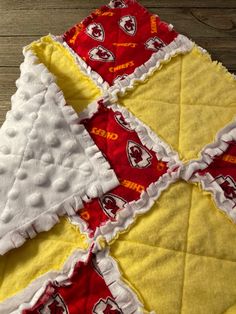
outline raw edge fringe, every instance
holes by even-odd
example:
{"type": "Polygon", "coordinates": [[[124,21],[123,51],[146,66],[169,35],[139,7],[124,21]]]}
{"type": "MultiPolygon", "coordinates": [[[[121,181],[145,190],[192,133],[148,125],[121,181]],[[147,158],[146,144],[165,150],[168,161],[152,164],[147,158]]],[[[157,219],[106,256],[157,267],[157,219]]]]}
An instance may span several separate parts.
{"type": "MultiPolygon", "coordinates": [[[[94,252],[101,249],[98,239],[102,238],[109,242],[118,236],[120,232],[126,231],[130,225],[134,223],[137,217],[135,217],[148,211],[159,197],[162,191],[166,189],[170,184],[177,181],[180,176],[180,172],[182,168],[182,164],[178,157],[178,154],[175,152],[164,142],[149,128],[127,110],[124,108],[118,105],[111,104],[109,97],[103,99],[105,106],[109,107],[114,111],[119,111],[124,116],[126,120],[137,133],[143,145],[157,153],[158,158],[168,163],[169,170],[167,173],[160,177],[158,181],[150,184],[146,191],[142,192],[140,199],[126,204],[122,211],[118,212],[116,221],[108,221],[97,229],[94,236],[93,241],[95,241],[94,252]]],[[[88,106],[84,111],[79,114],[79,121],[90,118],[97,112],[99,104],[97,100],[88,106]]],[[[89,231],[88,226],[81,225],[82,220],[79,216],[70,217],[70,221],[74,224],[79,226],[85,234],[89,237],[89,231]]]]}
{"type": "MultiPolygon", "coordinates": [[[[0,311],[4,313],[19,314],[24,310],[32,308],[44,292],[48,284],[55,282],[62,283],[67,283],[73,273],[75,267],[78,262],[86,263],[90,255],[90,251],[76,250],[69,258],[64,265],[63,269],[60,271],[50,272],[38,278],[20,293],[6,300],[0,304],[0,311]]],[[[96,256],[95,255],[97,265],[112,295],[125,314],[139,314],[144,313],[142,304],[133,292],[122,280],[120,272],[117,264],[113,258],[109,256],[109,249],[98,252],[96,256]]]]}
{"type": "Polygon", "coordinates": [[[79,55],[75,53],[73,49],[63,40],[62,36],[57,36],[50,34],[49,34],[53,40],[60,44],[66,49],[67,49],[72,56],[74,60],[79,67],[82,72],[83,73],[87,76],[89,76],[93,81],[100,89],[103,93],[104,92],[108,91],[110,87],[108,83],[96,72],[92,70],[92,68],[88,65],[86,63],[79,55]]]}
{"type": "Polygon", "coordinates": [[[51,282],[55,281],[62,282],[68,279],[73,273],[74,268],[76,264],[80,261],[82,262],[86,262],[89,256],[89,252],[81,250],[76,250],[68,259],[64,265],[62,271],[57,271],[49,272],[32,282],[29,286],[19,293],[12,297],[5,300],[4,302],[0,303],[0,312],[3,313],[21,314],[24,309],[28,309],[34,306],[38,300],[45,290],[47,285],[51,282]]]}
{"type": "Polygon", "coordinates": [[[210,144],[206,145],[201,152],[201,158],[198,160],[194,160],[190,162],[182,168],[180,176],[186,181],[201,183],[203,189],[211,193],[213,196],[217,206],[229,216],[233,222],[236,222],[236,212],[235,203],[225,197],[223,189],[220,186],[210,174],[200,175],[196,172],[199,170],[203,170],[207,168],[213,161],[215,157],[220,155],[225,152],[228,148],[231,141],[236,141],[236,122],[232,122],[218,132],[215,139],[215,142],[210,144]]]}
{"type": "Polygon", "coordinates": [[[157,52],[152,55],[149,60],[139,67],[137,67],[133,73],[129,75],[124,79],[111,86],[96,72],[76,53],[69,46],[63,39],[62,36],[58,36],[50,35],[53,40],[59,43],[63,46],[70,52],[81,71],[90,77],[99,87],[103,93],[111,94],[114,102],[117,100],[117,95],[124,95],[128,90],[132,90],[138,82],[142,82],[152,75],[154,71],[158,70],[162,64],[162,63],[170,61],[172,57],[177,55],[186,53],[192,50],[194,43],[184,35],[179,34],[170,44],[164,47],[157,52]]]}
{"type": "Polygon", "coordinates": [[[213,60],[211,54],[204,48],[198,45],[196,45],[196,47],[203,55],[207,55],[211,61],[213,63],[224,71],[228,76],[230,78],[234,80],[236,80],[236,76],[235,74],[230,72],[226,66],[220,62],[216,60],[213,60]]]}
{"type": "Polygon", "coordinates": [[[146,81],[145,80],[149,77],[157,70],[161,67],[162,63],[170,62],[171,58],[179,54],[184,54],[192,50],[194,43],[184,35],[179,34],[169,45],[165,46],[157,52],[153,54],[149,60],[139,67],[137,67],[133,73],[129,75],[124,79],[120,81],[118,81],[115,85],[111,87],[109,91],[115,100],[117,97],[117,95],[122,96],[129,90],[133,89],[137,83],[146,81]]]}
{"type": "Polygon", "coordinates": [[[118,268],[118,266],[114,259],[109,255],[108,249],[104,249],[106,250],[101,251],[96,254],[96,259],[98,267],[99,268],[108,287],[116,301],[119,306],[124,314],[136,314],[143,313],[143,304],[139,301],[137,297],[129,287],[124,284],[121,277],[122,276],[118,268]]]}
{"type": "Polygon", "coordinates": [[[0,239],[0,255],[3,255],[10,250],[22,246],[28,238],[33,239],[38,233],[50,230],[53,226],[59,222],[59,217],[66,214],[70,216],[74,215],[79,209],[83,208],[83,200],[88,201],[92,198],[94,198],[103,194],[115,187],[119,184],[114,171],[110,167],[109,163],[104,158],[99,150],[84,127],[81,126],[79,133],[83,132],[78,140],[77,135],[78,129],[73,129],[74,125],[78,123],[78,116],[72,107],[65,106],[66,102],[62,92],[55,82],[55,78],[47,69],[44,65],[39,62],[35,54],[26,47],[23,52],[25,56],[25,60],[21,67],[23,73],[24,69],[24,64],[31,60],[31,65],[36,64],[41,66],[44,72],[51,76],[50,83],[47,88],[49,92],[53,92],[51,96],[56,100],[62,111],[65,119],[69,125],[76,141],[79,141],[80,145],[84,148],[85,153],[95,167],[98,170],[97,175],[98,179],[96,183],[95,190],[89,190],[89,185],[85,191],[79,190],[59,204],[56,204],[47,211],[43,213],[30,222],[25,224],[18,228],[8,233],[0,239]],[[109,176],[109,180],[107,179],[107,175],[109,176]]]}

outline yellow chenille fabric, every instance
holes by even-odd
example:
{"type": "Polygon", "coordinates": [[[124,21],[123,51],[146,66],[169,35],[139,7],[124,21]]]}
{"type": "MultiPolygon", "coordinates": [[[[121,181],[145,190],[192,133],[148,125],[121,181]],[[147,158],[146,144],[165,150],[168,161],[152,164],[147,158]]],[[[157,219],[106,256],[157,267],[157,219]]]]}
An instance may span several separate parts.
{"type": "Polygon", "coordinates": [[[199,49],[195,48],[192,52],[185,55],[175,57],[167,64],[163,65],[161,69],[145,82],[127,94],[124,98],[120,98],[120,103],[124,105],[134,114],[148,125],[175,149],[180,153],[182,159],[187,160],[197,158],[200,151],[205,145],[213,140],[218,130],[224,126],[232,120],[236,111],[236,81],[221,65],[211,61],[210,56],[202,53],[199,49]]]}
{"type": "Polygon", "coordinates": [[[99,89],[95,85],[90,78],[81,72],[78,67],[70,53],[60,44],[54,41],[51,36],[46,36],[37,41],[32,43],[30,47],[40,60],[40,61],[46,65],[51,73],[55,75],[57,79],[57,83],[63,92],[66,100],[69,105],[79,112],[86,108],[88,104],[99,97],[101,93],[99,89]]]}
{"type": "MultiPolygon", "coordinates": [[[[141,294],[146,303],[147,309],[154,309],[160,314],[209,314],[236,313],[236,226],[229,221],[215,206],[210,196],[196,186],[182,182],[178,182],[170,187],[168,191],[164,192],[158,201],[149,213],[139,218],[136,224],[128,233],[121,235],[111,246],[112,255],[119,261],[121,268],[125,275],[141,294]]],[[[187,55],[175,57],[158,71],[146,82],[138,86],[124,97],[120,99],[120,103],[125,106],[134,114],[154,130],[175,149],[179,151],[183,160],[197,158],[203,146],[213,141],[216,132],[232,120],[236,113],[236,80],[219,64],[211,62],[210,56],[195,48],[187,55]]]]}
{"type": "MultiPolygon", "coordinates": [[[[159,314],[236,314],[236,227],[215,206],[209,195],[194,185],[179,181],[164,192],[150,211],[137,219],[136,224],[111,244],[111,254],[117,260],[125,277],[138,292],[148,310],[154,310],[159,314]]],[[[217,131],[233,119],[236,112],[236,82],[222,66],[212,62],[209,56],[194,48],[191,52],[183,56],[176,56],[145,82],[136,86],[134,90],[120,99],[120,103],[127,108],[150,127],[176,150],[180,152],[182,160],[196,159],[203,146],[212,141],[217,131]]],[[[40,275],[50,269],[59,269],[72,250],[78,245],[82,245],[81,237],[69,223],[64,220],[48,233],[42,233],[22,247],[0,258],[0,269],[4,270],[1,275],[0,296],[1,300],[14,294],[40,275]]],[[[33,45],[34,50],[40,58],[58,78],[58,83],[64,93],[69,104],[79,111],[86,106],[90,99],[99,95],[99,91],[79,70],[66,50],[48,37],[33,45]],[[65,82],[65,76],[71,80],[71,84],[65,82]]]]}
{"type": "Polygon", "coordinates": [[[66,219],[62,219],[60,223],[54,226],[54,228],[49,232],[40,233],[36,238],[29,240],[21,247],[9,252],[5,255],[0,257],[0,302],[20,291],[24,288],[28,286],[30,282],[49,271],[54,270],[60,270],[67,259],[76,248],[86,249],[87,245],[85,240],[85,236],[81,234],[77,228],[69,223],[66,219]]]}

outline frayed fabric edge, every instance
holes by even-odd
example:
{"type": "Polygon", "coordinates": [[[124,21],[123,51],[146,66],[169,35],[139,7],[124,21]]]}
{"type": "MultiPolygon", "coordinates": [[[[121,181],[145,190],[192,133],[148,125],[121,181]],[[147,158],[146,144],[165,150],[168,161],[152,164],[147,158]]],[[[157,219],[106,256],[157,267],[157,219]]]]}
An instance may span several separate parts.
{"type": "Polygon", "coordinates": [[[223,212],[225,212],[234,223],[236,222],[236,203],[226,197],[223,190],[220,186],[215,180],[209,172],[203,175],[197,174],[198,171],[206,169],[213,161],[215,157],[219,156],[227,150],[229,146],[231,141],[236,141],[236,122],[234,121],[219,131],[217,134],[214,142],[205,146],[201,152],[201,158],[198,160],[194,160],[190,162],[182,168],[181,172],[180,177],[186,181],[189,181],[195,183],[200,183],[203,189],[211,193],[216,204],[223,212]]]}
{"type": "Polygon", "coordinates": [[[112,96],[117,100],[117,95],[123,96],[127,91],[131,90],[135,87],[138,82],[143,82],[162,66],[162,64],[169,62],[171,58],[180,54],[184,54],[191,51],[194,46],[194,42],[193,42],[185,36],[180,33],[169,45],[165,46],[151,56],[151,58],[142,65],[136,68],[134,72],[122,80],[117,82],[113,87],[112,85],[109,91],[112,96]]]}
{"type": "MultiPolygon", "coordinates": [[[[60,271],[49,272],[37,279],[21,292],[14,296],[6,300],[0,304],[0,311],[4,313],[15,314],[21,314],[23,310],[32,308],[37,302],[44,292],[48,284],[55,282],[59,283],[67,282],[72,275],[75,267],[78,262],[87,263],[91,253],[88,251],[76,250],[69,258],[64,265],[63,269],[60,271]]],[[[105,281],[112,295],[124,314],[139,314],[144,313],[143,305],[135,294],[123,281],[121,277],[122,275],[115,260],[109,255],[109,249],[105,249],[102,251],[98,252],[95,256],[97,266],[105,281]]]]}
{"type": "MultiPolygon", "coordinates": [[[[59,88],[55,82],[55,78],[42,63],[41,64],[35,54],[26,46],[23,51],[25,59],[21,66],[21,72],[24,72],[24,64],[28,62],[33,66],[35,64],[41,67],[43,71],[49,75],[50,79],[47,88],[52,97],[54,97],[62,111],[64,117],[67,122],[74,137],[80,144],[83,148],[86,155],[94,167],[97,179],[95,183],[93,181],[93,189],[89,186],[87,186],[82,190],[77,191],[60,203],[53,206],[45,212],[34,218],[32,221],[28,222],[4,235],[0,240],[0,255],[3,255],[10,250],[22,246],[27,239],[32,239],[39,233],[45,231],[49,231],[53,226],[59,222],[59,217],[64,215],[73,216],[79,209],[83,208],[83,201],[87,202],[96,197],[100,196],[119,185],[119,182],[114,172],[107,161],[103,156],[89,134],[83,126],[78,125],[78,115],[72,107],[66,106],[66,102],[63,93],[59,88]],[[77,137],[79,133],[80,137],[78,139],[77,137]]],[[[12,98],[14,104],[14,95],[12,98]]]]}
{"type": "Polygon", "coordinates": [[[66,49],[67,49],[72,56],[82,72],[91,78],[94,82],[100,89],[103,93],[107,93],[111,95],[114,101],[116,101],[118,95],[124,95],[128,90],[132,90],[138,82],[143,82],[157,70],[161,67],[162,64],[167,62],[171,60],[171,58],[179,54],[184,54],[191,51],[195,44],[189,39],[186,36],[179,34],[169,45],[165,46],[151,56],[149,60],[142,65],[136,68],[134,72],[126,77],[122,80],[118,82],[111,86],[95,71],[64,41],[62,36],[55,36],[50,34],[51,38],[55,41],[59,43],[66,49]]]}
{"type": "MultiPolygon", "coordinates": [[[[154,203],[159,197],[162,191],[168,188],[170,184],[176,182],[179,178],[182,167],[182,163],[179,159],[177,152],[173,151],[170,146],[161,140],[153,131],[134,116],[126,109],[117,104],[113,105],[108,95],[107,97],[102,99],[103,103],[106,107],[110,108],[115,112],[119,111],[137,134],[142,144],[148,148],[153,150],[161,160],[167,162],[169,169],[169,171],[159,178],[159,180],[150,184],[148,188],[141,195],[139,200],[131,202],[125,205],[124,209],[118,212],[116,221],[108,221],[96,230],[93,238],[90,238],[90,241],[94,242],[94,252],[101,249],[100,240],[104,239],[108,242],[113,240],[122,232],[126,231],[135,221],[138,215],[145,213],[150,210],[154,203]]],[[[84,111],[79,114],[79,121],[90,118],[97,112],[100,101],[95,101],[88,106],[84,111]]],[[[86,223],[78,216],[70,217],[71,222],[79,227],[82,233],[83,233],[89,238],[90,231],[86,223]]]]}

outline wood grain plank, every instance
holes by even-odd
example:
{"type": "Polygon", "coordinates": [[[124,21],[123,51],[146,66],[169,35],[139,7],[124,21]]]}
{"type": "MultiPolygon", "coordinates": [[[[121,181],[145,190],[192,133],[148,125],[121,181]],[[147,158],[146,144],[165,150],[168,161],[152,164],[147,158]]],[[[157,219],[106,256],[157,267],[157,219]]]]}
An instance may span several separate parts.
{"type": "Polygon", "coordinates": [[[0,101],[5,101],[5,102],[10,100],[11,96],[15,93],[16,89],[15,82],[18,77],[19,77],[20,71],[18,67],[13,67],[11,68],[8,67],[4,68],[0,68],[0,101]]]}
{"type": "Polygon", "coordinates": [[[5,116],[8,110],[10,110],[11,100],[11,96],[15,93],[16,89],[15,82],[16,80],[19,76],[19,68],[12,67],[14,68],[0,68],[0,127],[5,119],[5,116]]]}
{"type": "MultiPolygon", "coordinates": [[[[73,9],[82,8],[97,8],[108,3],[108,0],[92,0],[88,1],[80,0],[76,1],[68,0],[43,0],[39,1],[25,0],[0,0],[0,9],[10,10],[15,9],[21,10],[24,9],[36,10],[41,9],[54,9],[52,8],[68,9],[75,8],[73,9]]],[[[153,7],[159,8],[184,7],[195,8],[193,7],[216,8],[236,8],[236,0],[225,0],[227,1],[219,0],[180,0],[182,1],[176,0],[139,0],[139,3],[143,5],[148,8],[153,7]]]]}
{"type": "MultiPolygon", "coordinates": [[[[29,36],[39,36],[44,35],[50,32],[56,34],[60,34],[73,25],[88,15],[90,11],[89,9],[64,9],[62,10],[57,9],[53,10],[21,10],[20,15],[18,10],[0,10],[0,36],[29,36]]],[[[167,9],[159,8],[158,13],[162,19],[174,25],[177,31],[193,37],[213,37],[228,38],[236,37],[236,9],[217,9],[169,8],[167,9]]],[[[150,12],[157,13],[157,8],[152,8],[150,12]]]]}
{"type": "Polygon", "coordinates": [[[38,39],[37,35],[36,37],[0,37],[0,67],[5,67],[18,66],[23,60],[23,56],[22,51],[23,47],[38,39]]]}
{"type": "Polygon", "coordinates": [[[196,43],[205,49],[210,53],[213,60],[215,60],[219,61],[232,72],[236,73],[236,60],[235,56],[236,46],[236,40],[231,38],[227,39],[213,38],[196,38],[195,41],[196,43]]]}
{"type": "Polygon", "coordinates": [[[10,109],[10,101],[0,101],[0,126],[2,125],[5,120],[7,111],[11,110],[10,109]]]}

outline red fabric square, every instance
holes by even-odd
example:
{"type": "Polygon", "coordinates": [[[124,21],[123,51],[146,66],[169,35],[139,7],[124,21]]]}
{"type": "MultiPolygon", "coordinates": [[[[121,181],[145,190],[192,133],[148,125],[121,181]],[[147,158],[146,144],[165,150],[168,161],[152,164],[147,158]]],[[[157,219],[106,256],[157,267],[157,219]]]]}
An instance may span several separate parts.
{"type": "Polygon", "coordinates": [[[199,182],[204,190],[210,192],[217,206],[224,212],[236,223],[236,125],[234,121],[219,131],[214,142],[208,145],[202,150],[200,159],[191,161],[186,167],[184,167],[181,173],[181,177],[187,181],[195,182],[199,182]]]}
{"type": "MultiPolygon", "coordinates": [[[[108,224],[112,225],[110,230],[105,232],[110,234],[112,238],[118,230],[114,225],[118,224],[121,230],[126,228],[133,220],[132,215],[136,215],[129,209],[129,205],[134,201],[138,201],[142,199],[143,192],[147,192],[148,188],[153,184],[159,182],[163,176],[168,174],[168,185],[173,179],[169,173],[176,173],[180,166],[176,163],[176,169],[170,171],[167,161],[163,161],[156,152],[146,146],[142,143],[138,134],[125,119],[120,110],[114,108],[106,107],[103,103],[103,101],[99,101],[98,109],[92,117],[81,121],[104,156],[108,161],[120,181],[120,185],[101,197],[93,200],[84,204],[84,208],[78,212],[79,217],[88,224],[86,231],[92,239],[96,238],[100,233],[104,235],[100,228],[108,224]],[[127,216],[123,219],[122,212],[127,211],[127,216]]],[[[146,210],[150,209],[153,203],[147,200],[143,207],[148,206],[146,210]]],[[[147,195],[147,199],[151,199],[151,195],[147,195]]]]}
{"type": "Polygon", "coordinates": [[[71,277],[66,281],[61,283],[55,282],[48,284],[45,290],[34,306],[30,309],[25,309],[22,314],[79,314],[77,313],[89,314],[93,313],[98,314],[102,313],[107,314],[119,314],[123,313],[119,307],[106,284],[102,274],[97,266],[96,258],[93,255],[87,263],[78,262],[71,277]]]}
{"type": "Polygon", "coordinates": [[[159,17],[150,13],[143,7],[134,0],[115,0],[95,11],[81,23],[76,25],[64,34],[63,39],[73,50],[77,54],[95,71],[107,82],[112,86],[118,80],[124,79],[128,75],[134,72],[135,69],[145,63],[152,55],[163,47],[171,43],[178,35],[169,25],[161,21],[159,17]]]}
{"type": "Polygon", "coordinates": [[[224,192],[224,196],[232,201],[236,204],[236,142],[231,142],[228,147],[226,151],[222,153],[222,155],[214,157],[213,161],[207,168],[203,170],[198,172],[200,175],[204,175],[208,172],[214,178],[213,181],[219,184],[224,192]]]}

